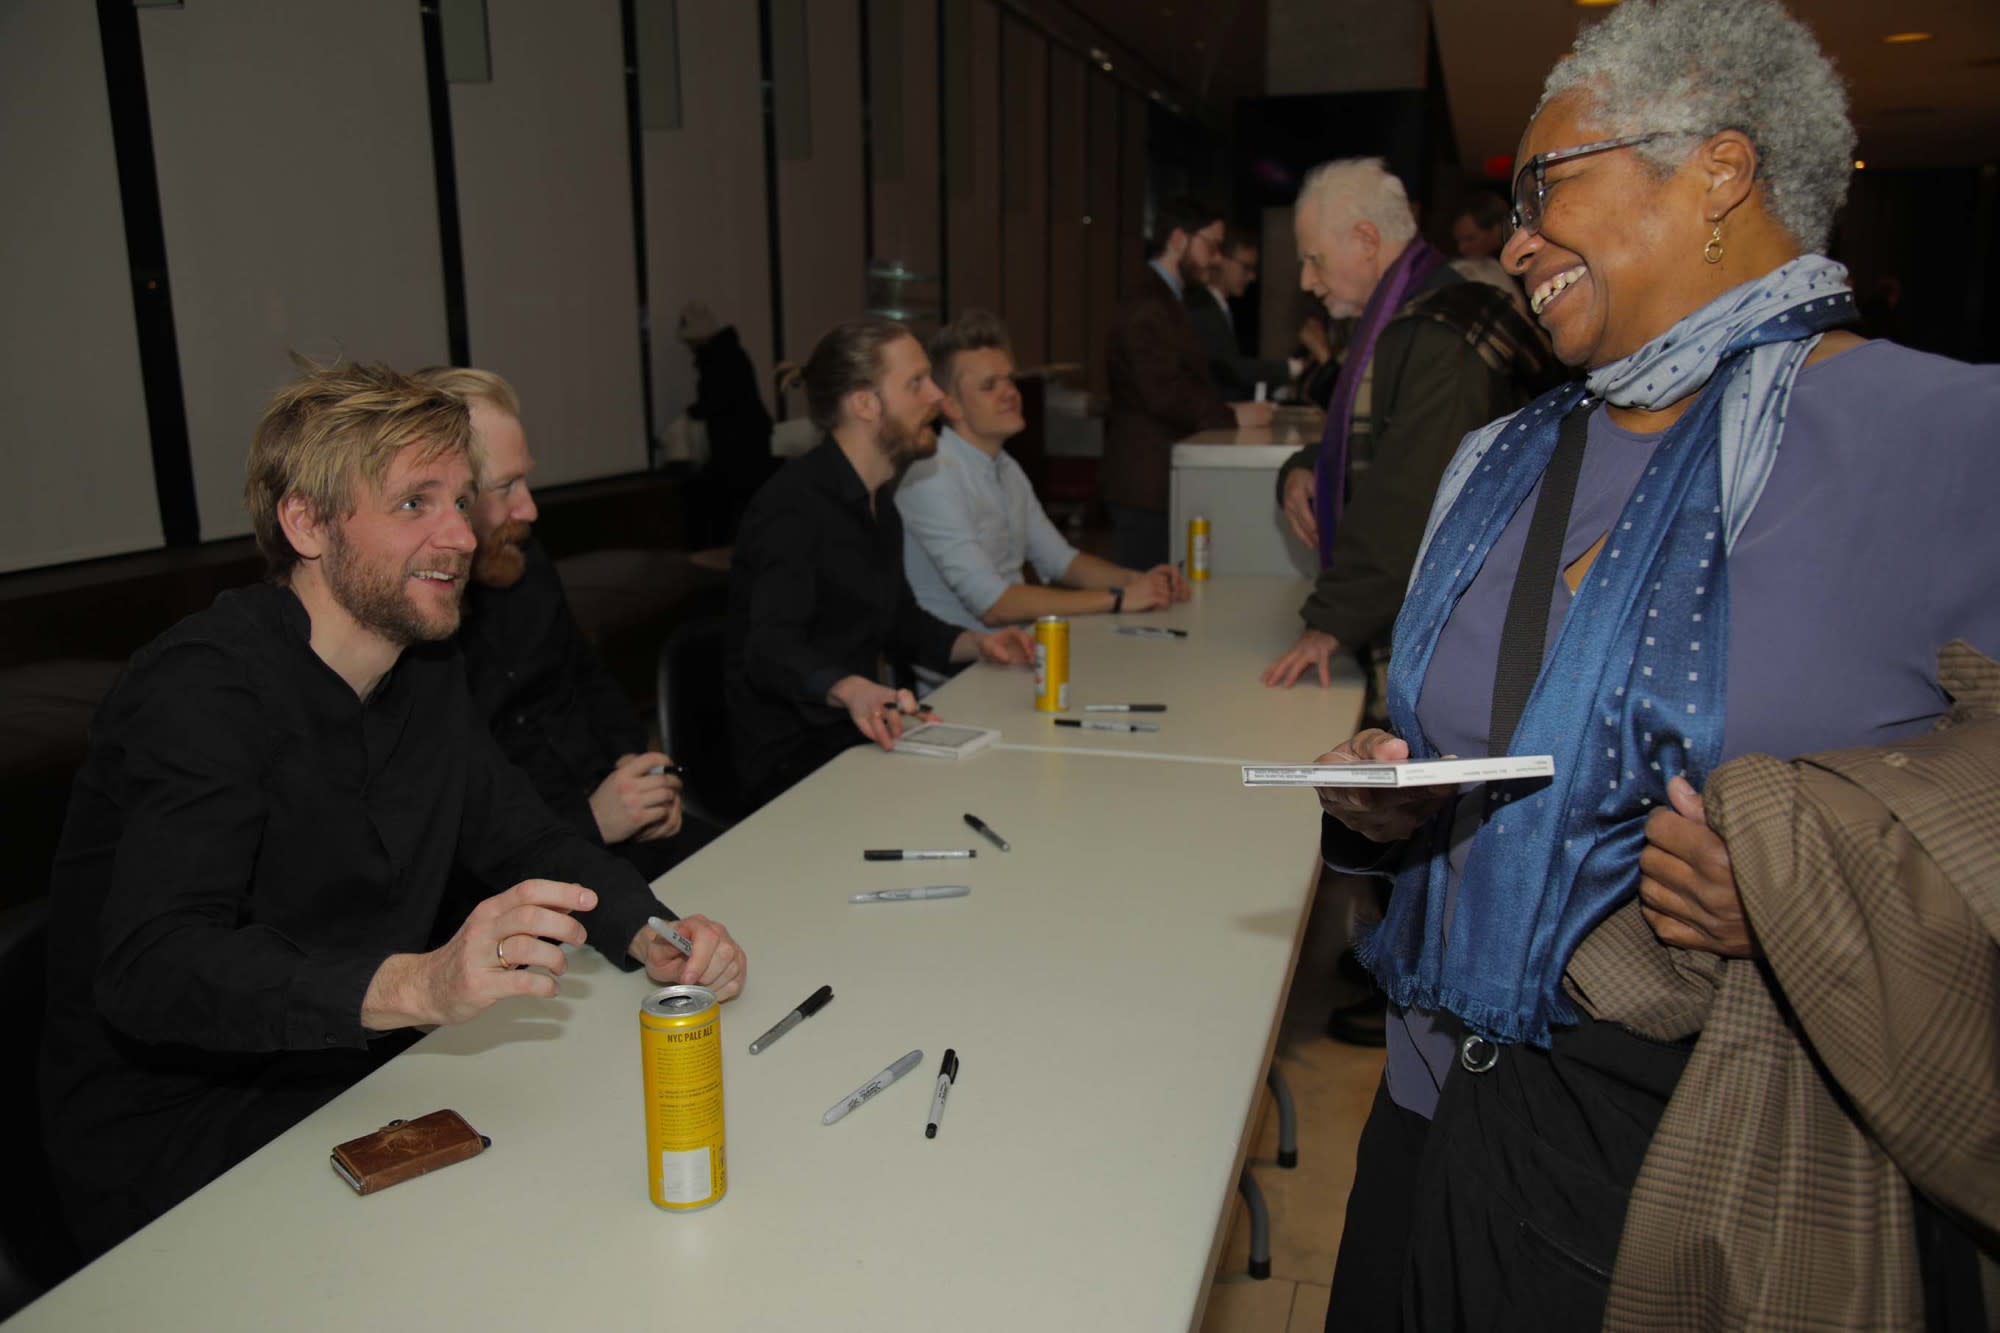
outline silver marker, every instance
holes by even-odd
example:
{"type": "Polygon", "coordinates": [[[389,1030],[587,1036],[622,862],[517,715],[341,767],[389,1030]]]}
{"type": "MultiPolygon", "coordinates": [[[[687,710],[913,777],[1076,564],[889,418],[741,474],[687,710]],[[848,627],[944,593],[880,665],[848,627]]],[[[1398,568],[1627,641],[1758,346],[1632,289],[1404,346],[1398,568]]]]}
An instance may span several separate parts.
{"type": "Polygon", "coordinates": [[[923,1060],[923,1051],[915,1048],[834,1104],[823,1116],[822,1125],[832,1125],[888,1087],[916,1067],[923,1060]]]}
{"type": "Polygon", "coordinates": [[[691,941],[666,920],[657,916],[648,918],[648,923],[662,939],[686,956],[691,957],[693,947],[691,941]]]}
{"type": "Polygon", "coordinates": [[[971,887],[962,885],[946,885],[906,889],[896,889],[867,892],[850,896],[849,903],[869,903],[939,899],[964,897],[970,895],[971,887]]]}

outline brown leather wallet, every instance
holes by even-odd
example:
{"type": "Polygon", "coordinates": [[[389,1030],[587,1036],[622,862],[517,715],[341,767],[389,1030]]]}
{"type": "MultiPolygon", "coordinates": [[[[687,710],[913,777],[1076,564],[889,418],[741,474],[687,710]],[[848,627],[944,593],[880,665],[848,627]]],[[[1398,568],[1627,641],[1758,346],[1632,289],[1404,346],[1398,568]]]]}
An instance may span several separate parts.
{"type": "Polygon", "coordinates": [[[477,1155],[490,1145],[491,1140],[479,1134],[458,1112],[449,1109],[436,1111],[413,1120],[397,1120],[372,1133],[337,1145],[329,1158],[333,1170],[359,1194],[366,1195],[477,1155]]]}

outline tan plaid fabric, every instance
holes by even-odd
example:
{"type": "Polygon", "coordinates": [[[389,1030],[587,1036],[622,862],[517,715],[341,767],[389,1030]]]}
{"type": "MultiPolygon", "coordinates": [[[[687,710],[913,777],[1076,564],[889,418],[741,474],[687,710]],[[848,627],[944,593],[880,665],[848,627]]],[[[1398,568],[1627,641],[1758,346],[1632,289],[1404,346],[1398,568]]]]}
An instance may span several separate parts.
{"type": "Polygon", "coordinates": [[[1728,843],[1739,889],[1767,960],[1728,961],[1660,946],[1630,903],[1584,941],[1567,973],[1571,992],[1589,1012],[1658,1038],[1701,1034],[1651,1145],[1625,1223],[1604,1327],[1611,1330],[1920,1330],[1922,1313],[1908,1191],[1911,1182],[1992,1240],[2000,1235],[2000,666],[1959,641],[1940,653],[1940,679],[1957,706],[1933,734],[1893,746],[1838,752],[1789,763],[1752,755],[1719,768],[1704,795],[1712,822],[1728,843]]]}

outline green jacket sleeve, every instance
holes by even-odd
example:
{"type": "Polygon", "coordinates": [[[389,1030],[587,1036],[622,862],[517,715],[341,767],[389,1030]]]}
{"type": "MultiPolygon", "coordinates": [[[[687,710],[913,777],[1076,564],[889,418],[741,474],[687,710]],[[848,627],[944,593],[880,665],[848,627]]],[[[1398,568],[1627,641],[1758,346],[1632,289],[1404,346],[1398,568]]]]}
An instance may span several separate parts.
{"type": "Polygon", "coordinates": [[[1331,567],[1322,571],[1300,614],[1308,626],[1333,635],[1346,647],[1386,642],[1398,612],[1438,483],[1463,437],[1495,416],[1492,372],[1456,331],[1432,319],[1414,318],[1393,321],[1383,332],[1376,349],[1373,382],[1373,463],[1356,477],[1335,538],[1331,567]]]}

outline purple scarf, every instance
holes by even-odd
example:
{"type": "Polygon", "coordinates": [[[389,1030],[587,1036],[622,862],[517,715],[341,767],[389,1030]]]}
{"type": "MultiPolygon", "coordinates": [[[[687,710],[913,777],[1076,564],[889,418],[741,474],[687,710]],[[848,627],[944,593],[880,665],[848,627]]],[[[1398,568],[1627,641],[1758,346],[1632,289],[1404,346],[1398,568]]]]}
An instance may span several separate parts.
{"type": "Polygon", "coordinates": [[[1316,490],[1315,505],[1321,570],[1331,567],[1335,530],[1344,506],[1348,453],[1355,400],[1383,329],[1408,298],[1409,294],[1447,261],[1442,253],[1420,236],[1413,238],[1379,281],[1363,311],[1331,396],[1315,468],[1316,490]]]}

